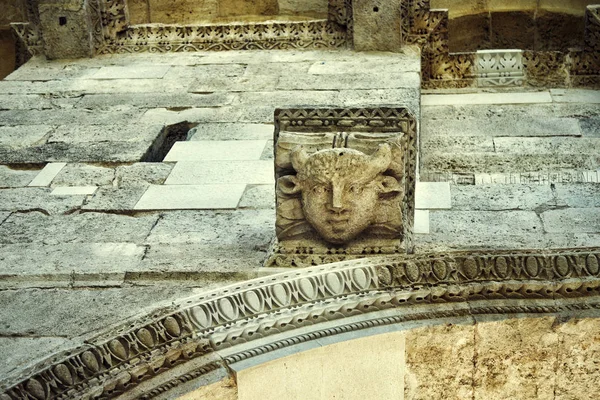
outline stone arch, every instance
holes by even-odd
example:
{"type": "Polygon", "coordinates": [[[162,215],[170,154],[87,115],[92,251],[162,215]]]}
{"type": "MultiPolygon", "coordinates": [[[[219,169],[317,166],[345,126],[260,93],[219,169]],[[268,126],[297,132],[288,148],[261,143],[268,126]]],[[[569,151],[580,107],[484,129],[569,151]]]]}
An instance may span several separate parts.
{"type": "Polygon", "coordinates": [[[183,300],[169,308],[124,323],[120,327],[102,332],[85,340],[88,344],[48,359],[4,384],[5,392],[0,395],[1,400],[29,398],[38,399],[63,399],[154,398],[188,381],[204,376],[222,366],[228,368],[295,345],[348,333],[421,321],[491,314],[513,315],[518,314],[539,315],[581,311],[597,312],[600,308],[600,248],[547,251],[481,251],[367,258],[286,272],[249,281],[183,300]]]}

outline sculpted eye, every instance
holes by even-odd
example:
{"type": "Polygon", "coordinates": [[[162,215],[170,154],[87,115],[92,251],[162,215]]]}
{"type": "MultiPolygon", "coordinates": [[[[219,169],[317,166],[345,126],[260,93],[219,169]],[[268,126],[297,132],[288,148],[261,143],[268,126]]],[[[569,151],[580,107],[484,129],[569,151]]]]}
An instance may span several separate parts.
{"type": "Polygon", "coordinates": [[[359,185],[353,185],[349,187],[349,192],[353,194],[359,194],[363,191],[363,187],[359,185]]]}
{"type": "Polygon", "coordinates": [[[317,185],[313,187],[313,193],[318,194],[324,194],[328,192],[328,187],[323,185],[317,185]]]}

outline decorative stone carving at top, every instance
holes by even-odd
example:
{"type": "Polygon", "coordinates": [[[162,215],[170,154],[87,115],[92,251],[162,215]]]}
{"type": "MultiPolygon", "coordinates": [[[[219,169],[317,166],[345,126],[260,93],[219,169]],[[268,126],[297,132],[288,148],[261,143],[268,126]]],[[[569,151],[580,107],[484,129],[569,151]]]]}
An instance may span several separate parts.
{"type": "Polygon", "coordinates": [[[266,264],[273,266],[308,266],[373,254],[405,253],[411,251],[414,202],[416,123],[414,118],[405,108],[361,108],[357,109],[298,109],[276,110],[275,155],[277,216],[276,229],[278,241],[266,264]]]}
{"type": "Polygon", "coordinates": [[[522,54],[522,50],[480,50],[476,52],[476,59],[475,70],[478,81],[478,86],[482,87],[489,86],[518,86],[522,85],[524,80],[522,54]]]}

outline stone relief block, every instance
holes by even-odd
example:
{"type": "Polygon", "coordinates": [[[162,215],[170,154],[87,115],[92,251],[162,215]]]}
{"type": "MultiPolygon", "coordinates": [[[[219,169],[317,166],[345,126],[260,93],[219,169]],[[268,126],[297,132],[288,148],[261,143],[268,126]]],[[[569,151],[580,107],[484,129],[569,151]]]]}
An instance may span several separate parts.
{"type": "Polygon", "coordinates": [[[523,83],[523,63],[521,50],[481,50],[476,53],[475,71],[477,76],[479,86],[521,86],[523,83]]]}
{"type": "Polygon", "coordinates": [[[277,241],[265,265],[271,266],[306,266],[376,254],[405,253],[412,251],[416,154],[416,119],[404,108],[381,107],[348,109],[278,109],[275,113],[275,135],[276,225],[277,241]]]}

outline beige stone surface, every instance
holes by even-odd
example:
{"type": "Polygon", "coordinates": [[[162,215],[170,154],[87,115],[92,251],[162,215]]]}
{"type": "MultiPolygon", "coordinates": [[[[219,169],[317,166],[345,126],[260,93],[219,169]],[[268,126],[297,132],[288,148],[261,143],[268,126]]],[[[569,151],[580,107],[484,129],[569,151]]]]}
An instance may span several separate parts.
{"type": "Polygon", "coordinates": [[[238,400],[275,399],[304,400],[355,399],[403,399],[404,383],[402,376],[404,375],[405,339],[403,332],[394,332],[337,343],[289,356],[238,372],[238,400]]]}
{"type": "Polygon", "coordinates": [[[354,48],[359,51],[386,51],[399,52],[402,45],[401,20],[401,0],[353,0],[353,26],[354,32],[353,36],[354,48]]]}
{"type": "Polygon", "coordinates": [[[178,397],[177,400],[196,400],[200,399],[211,400],[238,400],[237,391],[237,386],[234,380],[229,378],[202,387],[185,395],[178,397]]]}
{"type": "Polygon", "coordinates": [[[550,317],[545,318],[517,319],[511,319],[495,322],[480,323],[475,328],[475,348],[476,354],[474,376],[474,398],[483,400],[506,399],[554,399],[554,381],[556,377],[556,368],[559,361],[557,351],[559,343],[559,335],[553,331],[554,318],[550,317]]]}
{"type": "Polygon", "coordinates": [[[475,355],[475,327],[471,324],[467,325],[457,324],[444,324],[435,326],[413,329],[406,332],[406,353],[405,400],[462,399],[470,399],[473,395],[473,362],[475,355]]]}

